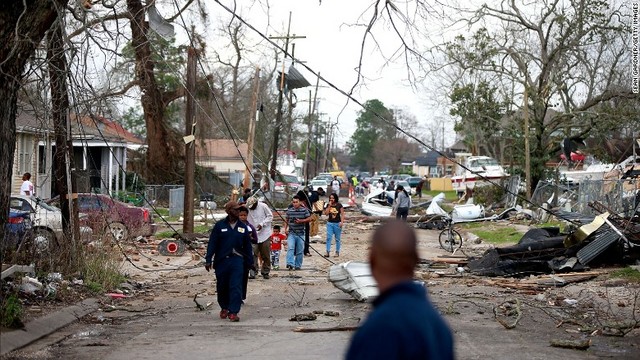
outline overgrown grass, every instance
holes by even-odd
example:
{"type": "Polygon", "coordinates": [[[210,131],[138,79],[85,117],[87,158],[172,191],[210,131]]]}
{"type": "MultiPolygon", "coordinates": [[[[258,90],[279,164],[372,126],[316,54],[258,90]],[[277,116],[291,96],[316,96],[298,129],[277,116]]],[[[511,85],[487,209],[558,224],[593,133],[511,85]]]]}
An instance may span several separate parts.
{"type": "Polygon", "coordinates": [[[640,283],[640,271],[637,270],[630,267],[626,267],[612,272],[610,275],[611,278],[621,278],[634,283],[640,283]]]}
{"type": "Polygon", "coordinates": [[[468,230],[486,242],[494,244],[517,243],[522,237],[522,233],[511,227],[497,227],[485,228],[486,225],[481,223],[472,223],[468,224],[456,225],[463,229],[468,230]]]}
{"type": "Polygon", "coordinates": [[[23,309],[22,304],[16,294],[5,294],[5,296],[1,297],[0,306],[0,326],[11,328],[18,328],[22,326],[21,317],[23,313],[23,309]]]}
{"type": "Polygon", "coordinates": [[[450,190],[452,191],[437,191],[433,190],[425,191],[423,189],[423,195],[428,195],[434,197],[442,192],[443,193],[445,194],[445,201],[451,201],[449,202],[458,201],[458,197],[456,191],[450,190]]]}
{"type": "Polygon", "coordinates": [[[171,222],[175,222],[179,221],[181,217],[180,215],[174,216],[170,216],[167,214],[168,215],[157,216],[154,220],[158,223],[171,222]]]}
{"type": "Polygon", "coordinates": [[[89,290],[95,293],[100,293],[114,289],[121,283],[125,281],[125,277],[120,272],[121,263],[120,259],[120,255],[116,248],[102,246],[87,251],[86,254],[83,272],[85,284],[89,290]]]}
{"type": "Polygon", "coordinates": [[[155,208],[156,214],[156,215],[165,217],[169,216],[169,209],[165,208],[155,208]]]}

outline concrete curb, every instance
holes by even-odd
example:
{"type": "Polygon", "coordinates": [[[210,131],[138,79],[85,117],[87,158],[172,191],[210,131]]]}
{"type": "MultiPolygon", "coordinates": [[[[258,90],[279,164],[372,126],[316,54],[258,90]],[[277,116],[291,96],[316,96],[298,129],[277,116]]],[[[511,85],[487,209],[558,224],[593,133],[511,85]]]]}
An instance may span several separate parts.
{"type": "Polygon", "coordinates": [[[0,335],[0,355],[4,355],[10,352],[28,345],[66,326],[80,318],[98,309],[98,301],[94,298],[90,298],[71,306],[62,309],[56,312],[35,320],[26,324],[24,329],[4,333],[0,335]]]}

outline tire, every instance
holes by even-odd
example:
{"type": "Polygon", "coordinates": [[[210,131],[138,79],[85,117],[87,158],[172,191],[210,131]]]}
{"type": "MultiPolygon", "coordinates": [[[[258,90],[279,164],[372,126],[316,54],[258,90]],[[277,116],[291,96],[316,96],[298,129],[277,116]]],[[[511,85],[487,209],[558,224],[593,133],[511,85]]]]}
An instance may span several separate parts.
{"type": "Polygon", "coordinates": [[[441,247],[445,250],[453,253],[455,249],[461,248],[462,244],[462,236],[455,230],[443,229],[439,236],[439,242],[441,247]]]}
{"type": "Polygon", "coordinates": [[[109,240],[113,240],[117,241],[126,240],[128,237],[128,229],[123,223],[119,222],[114,222],[107,225],[105,232],[107,236],[110,236],[109,240]]]}
{"type": "Polygon", "coordinates": [[[33,245],[36,251],[45,251],[49,249],[56,244],[56,238],[54,233],[48,229],[44,228],[35,228],[33,231],[32,242],[33,240],[33,245]]]}

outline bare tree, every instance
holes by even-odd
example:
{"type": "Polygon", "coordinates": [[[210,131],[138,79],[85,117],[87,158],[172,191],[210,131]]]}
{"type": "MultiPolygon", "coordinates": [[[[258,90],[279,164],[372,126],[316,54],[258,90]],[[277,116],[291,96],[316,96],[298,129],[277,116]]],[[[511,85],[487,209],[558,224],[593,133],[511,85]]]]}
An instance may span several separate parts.
{"type": "MultiPolygon", "coordinates": [[[[5,224],[9,211],[9,200],[16,136],[16,126],[15,121],[17,110],[17,95],[22,83],[22,77],[24,66],[57,16],[57,7],[62,7],[67,4],[66,0],[45,1],[35,0],[8,0],[0,3],[0,23],[4,25],[0,27],[0,98],[5,100],[0,115],[0,224],[5,224]]],[[[0,226],[0,239],[4,239],[4,226],[0,226]]]]}
{"type": "Polygon", "coordinates": [[[471,39],[472,47],[464,42],[449,42],[441,49],[446,52],[450,66],[461,69],[462,73],[479,72],[495,79],[495,83],[514,84],[519,94],[512,101],[526,111],[522,99],[525,93],[529,100],[527,105],[531,131],[532,187],[544,176],[544,165],[550,155],[559,149],[555,136],[563,136],[562,132],[569,136],[584,137],[594,129],[594,118],[586,119],[583,115],[591,112],[601,104],[613,99],[635,97],[628,88],[613,86],[624,74],[631,61],[625,43],[629,37],[629,29],[623,24],[629,13],[628,6],[597,0],[590,0],[534,2],[522,4],[511,0],[503,0],[496,6],[482,5],[468,21],[470,28],[476,30],[471,39]],[[563,110],[559,115],[553,117],[549,111],[554,108],[563,110]]]}

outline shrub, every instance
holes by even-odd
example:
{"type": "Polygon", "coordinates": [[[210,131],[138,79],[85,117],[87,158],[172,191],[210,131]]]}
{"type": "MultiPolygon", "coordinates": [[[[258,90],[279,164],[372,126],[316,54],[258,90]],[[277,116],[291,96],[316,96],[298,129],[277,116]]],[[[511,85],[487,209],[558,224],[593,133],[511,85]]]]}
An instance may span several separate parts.
{"type": "Polygon", "coordinates": [[[17,294],[10,294],[7,296],[1,298],[0,303],[0,326],[12,328],[19,328],[23,326],[21,319],[23,313],[23,309],[22,304],[16,295],[17,294]]]}

